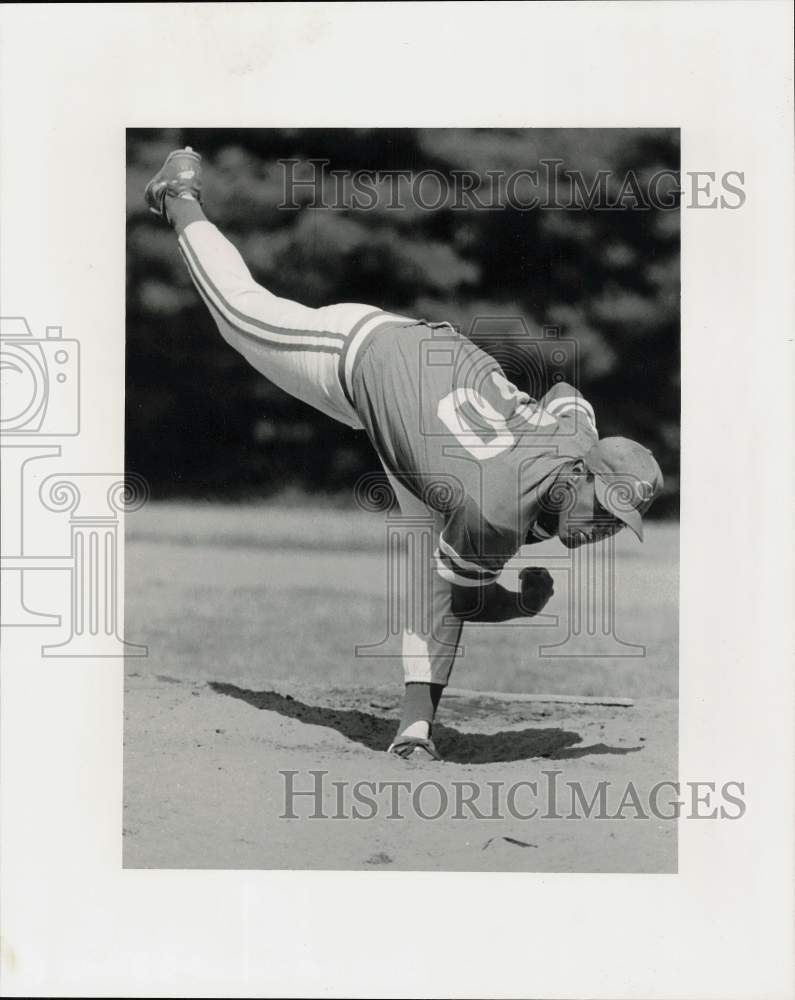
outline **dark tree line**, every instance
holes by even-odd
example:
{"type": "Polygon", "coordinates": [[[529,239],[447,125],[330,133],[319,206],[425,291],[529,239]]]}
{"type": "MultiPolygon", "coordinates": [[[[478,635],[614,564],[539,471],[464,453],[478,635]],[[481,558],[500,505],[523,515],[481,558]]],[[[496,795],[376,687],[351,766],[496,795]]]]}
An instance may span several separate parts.
{"type": "Polygon", "coordinates": [[[367,439],[295,401],[264,380],[223,342],[188,278],[171,233],[146,210],[141,197],[144,184],[169,149],[186,142],[202,152],[207,167],[206,206],[212,218],[240,249],[255,277],[275,293],[315,306],[357,300],[428,320],[450,320],[492,350],[495,330],[505,329],[518,357],[500,356],[516,382],[523,380],[521,323],[537,338],[550,325],[576,344],[576,367],[567,372],[594,404],[602,433],[636,437],[655,452],[666,476],[666,491],[655,512],[674,514],[678,503],[679,405],[679,214],[670,178],[679,166],[679,138],[676,130],[133,130],[128,134],[127,466],[149,478],[155,496],[267,496],[288,486],[333,493],[349,490],[358,475],[378,465],[367,439]],[[300,183],[323,177],[323,186],[300,183]]]}

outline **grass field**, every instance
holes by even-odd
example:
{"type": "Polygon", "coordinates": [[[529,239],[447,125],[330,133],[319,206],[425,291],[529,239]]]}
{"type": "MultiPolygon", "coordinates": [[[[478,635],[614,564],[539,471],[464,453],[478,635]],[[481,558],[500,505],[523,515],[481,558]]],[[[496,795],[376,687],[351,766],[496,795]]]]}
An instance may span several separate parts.
{"type": "Polygon", "coordinates": [[[407,869],[590,871],[675,871],[676,829],[671,823],[556,822],[527,829],[527,824],[425,823],[317,824],[279,819],[280,768],[323,768],[345,782],[386,778],[525,780],[553,762],[586,787],[605,779],[645,787],[676,778],[677,610],[678,529],[672,525],[650,525],[644,546],[625,533],[616,538],[615,633],[645,655],[592,657],[588,640],[578,637],[564,657],[539,656],[538,645],[561,642],[569,631],[567,555],[557,541],[533,547],[505,571],[508,586],[522,564],[548,565],[556,581],[556,593],[545,611],[558,617],[558,625],[538,627],[536,620],[500,626],[466,626],[451,684],[458,688],[489,691],[622,696],[637,699],[633,708],[507,703],[474,695],[444,697],[435,732],[445,765],[410,765],[382,754],[396,728],[403,672],[398,658],[354,654],[356,645],[376,644],[386,635],[384,516],[300,504],[280,505],[152,504],[127,519],[125,633],[130,641],[149,645],[149,658],[127,661],[125,704],[125,865],[132,867],[354,868],[384,865],[407,869]]]}
{"type": "MultiPolygon", "coordinates": [[[[354,656],[354,646],[377,643],[385,634],[384,516],[307,507],[185,505],[153,504],[127,519],[127,635],[155,649],[162,671],[189,672],[192,677],[255,684],[263,679],[288,682],[295,678],[337,685],[401,683],[400,665],[387,657],[354,656]]],[[[564,549],[555,541],[525,549],[529,564],[548,565],[556,579],[556,593],[546,611],[563,619],[559,628],[538,628],[533,620],[501,626],[465,626],[462,655],[451,679],[455,686],[487,690],[676,697],[677,689],[678,526],[651,524],[643,545],[627,532],[617,536],[616,633],[623,641],[646,646],[645,656],[594,658],[586,656],[538,657],[537,645],[557,643],[566,637],[566,580],[557,568],[564,549]]],[[[516,569],[509,566],[505,576],[515,585],[516,569]]],[[[589,652],[585,641],[574,651],[589,652]]]]}

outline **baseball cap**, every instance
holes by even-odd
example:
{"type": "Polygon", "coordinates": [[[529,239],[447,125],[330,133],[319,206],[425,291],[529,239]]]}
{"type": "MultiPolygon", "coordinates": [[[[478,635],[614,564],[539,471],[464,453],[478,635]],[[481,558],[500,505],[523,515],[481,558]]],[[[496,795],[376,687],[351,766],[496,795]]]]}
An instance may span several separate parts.
{"type": "Polygon", "coordinates": [[[647,509],[663,487],[663,476],[658,464],[649,450],[635,441],[621,437],[609,437],[598,441],[584,457],[585,466],[594,476],[596,497],[600,505],[632,529],[639,539],[643,540],[642,515],[647,509]]]}

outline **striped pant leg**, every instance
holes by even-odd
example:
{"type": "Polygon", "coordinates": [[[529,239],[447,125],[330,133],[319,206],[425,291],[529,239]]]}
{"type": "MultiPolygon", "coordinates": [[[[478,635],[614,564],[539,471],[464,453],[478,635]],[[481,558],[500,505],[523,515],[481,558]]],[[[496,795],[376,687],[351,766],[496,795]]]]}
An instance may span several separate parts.
{"type": "Polygon", "coordinates": [[[316,309],[276,296],[255,281],[237,249],[211,222],[197,221],[187,226],[179,239],[179,247],[193,281],[224,339],[264,376],[288,393],[342,422],[357,428],[361,425],[341,386],[339,374],[340,357],[351,330],[373,307],[357,304],[345,304],[316,309]]]}
{"type": "Polygon", "coordinates": [[[404,599],[416,605],[418,591],[430,602],[430,607],[403,616],[408,620],[402,635],[402,659],[405,682],[421,682],[447,685],[458,649],[462,623],[451,616],[451,586],[434,570],[433,555],[443,523],[442,515],[430,510],[387,472],[400,506],[401,512],[407,519],[416,520],[416,526],[412,526],[409,520],[405,526],[406,544],[402,556],[406,563],[402,576],[413,592],[404,599]]]}

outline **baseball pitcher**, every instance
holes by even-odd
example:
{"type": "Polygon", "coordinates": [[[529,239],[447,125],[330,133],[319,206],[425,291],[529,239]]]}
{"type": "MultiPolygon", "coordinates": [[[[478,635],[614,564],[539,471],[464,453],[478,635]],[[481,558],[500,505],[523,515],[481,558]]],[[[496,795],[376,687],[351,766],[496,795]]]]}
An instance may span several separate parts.
{"type": "Polygon", "coordinates": [[[576,388],[561,382],[537,401],[510,384],[499,363],[446,323],[431,323],[354,302],[315,309],[278,297],[254,281],[238,251],[206,217],[201,204],[201,157],[188,147],[171,153],[144,191],[149,208],[172,226],[190,275],[224,339],[268,379],[297,398],[352,428],[364,429],[382,461],[403,513],[434,523],[427,557],[432,564],[429,610],[404,631],[402,642],[405,692],[398,732],[388,751],[399,756],[439,758],[431,733],[434,714],[453,667],[463,621],[498,622],[539,613],[553,594],[552,578],[546,569],[523,569],[518,593],[498,582],[503,568],[522,546],[557,536],[568,548],[595,542],[628,526],[642,540],[642,516],[662,488],[662,474],[650,451],[633,441],[618,437],[599,439],[593,409],[576,388]]]}

